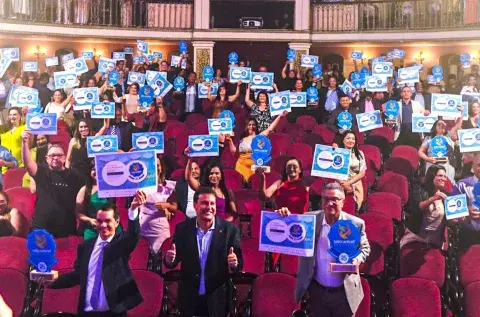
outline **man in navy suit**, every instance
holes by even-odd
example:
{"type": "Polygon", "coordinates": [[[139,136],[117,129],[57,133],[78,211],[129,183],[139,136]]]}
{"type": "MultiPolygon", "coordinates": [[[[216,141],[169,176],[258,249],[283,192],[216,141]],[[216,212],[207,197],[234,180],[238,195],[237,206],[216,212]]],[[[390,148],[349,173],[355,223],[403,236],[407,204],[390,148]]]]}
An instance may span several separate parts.
{"type": "Polygon", "coordinates": [[[167,251],[164,260],[165,265],[169,268],[174,268],[181,262],[181,266],[177,304],[182,317],[226,317],[231,310],[231,297],[229,281],[230,273],[241,271],[243,264],[242,252],[240,248],[240,230],[232,224],[216,216],[216,195],[212,188],[202,187],[194,194],[194,206],[197,216],[181,223],[176,226],[171,249],[167,251]]]}
{"type": "MultiPolygon", "coordinates": [[[[69,273],[60,275],[49,287],[53,289],[67,288],[80,285],[80,293],[78,307],[78,316],[108,317],[126,316],[127,311],[139,305],[143,300],[128,264],[129,257],[135,248],[139,239],[140,228],[138,219],[139,208],[146,200],[146,194],[140,190],[135,196],[128,213],[129,221],[127,231],[115,233],[120,221],[120,215],[115,205],[111,204],[106,204],[97,211],[96,222],[99,235],[96,239],[89,239],[79,245],[73,271],[69,273]]],[[[47,282],[41,280],[37,282],[45,285],[47,282]]]]}

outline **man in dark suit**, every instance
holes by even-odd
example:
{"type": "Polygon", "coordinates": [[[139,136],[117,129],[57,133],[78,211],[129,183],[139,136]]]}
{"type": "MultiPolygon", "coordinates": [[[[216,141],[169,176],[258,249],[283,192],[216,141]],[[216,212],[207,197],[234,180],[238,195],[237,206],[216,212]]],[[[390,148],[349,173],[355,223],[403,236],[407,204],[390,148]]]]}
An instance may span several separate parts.
{"type": "Polygon", "coordinates": [[[423,106],[425,110],[431,110],[431,94],[424,91],[424,86],[423,82],[416,82],[414,86],[415,90],[415,94],[414,92],[411,99],[417,101],[423,106]]]}
{"type": "MultiPolygon", "coordinates": [[[[143,300],[128,264],[129,257],[135,248],[139,239],[140,227],[138,217],[138,209],[146,200],[146,194],[140,190],[135,197],[128,212],[129,222],[127,231],[115,233],[119,223],[119,212],[114,204],[106,204],[97,211],[96,222],[99,235],[96,239],[89,239],[79,245],[73,271],[69,273],[60,275],[58,279],[48,286],[53,289],[61,289],[80,285],[80,293],[78,307],[78,316],[107,317],[126,316],[127,311],[139,305],[143,300]]],[[[44,281],[39,282],[43,284],[48,284],[44,281]]]]}
{"type": "Polygon", "coordinates": [[[242,252],[240,246],[240,230],[232,224],[216,216],[216,195],[212,188],[202,187],[194,194],[194,205],[197,217],[184,221],[176,226],[171,249],[167,251],[164,260],[165,265],[170,268],[174,268],[181,262],[181,268],[177,304],[182,317],[202,316],[217,317],[226,317],[231,310],[231,296],[229,284],[229,273],[241,271],[243,264],[242,252]]]}
{"type": "Polygon", "coordinates": [[[322,124],[328,122],[329,118],[330,118],[333,111],[338,108],[339,104],[339,95],[341,91],[338,87],[336,78],[331,75],[328,79],[328,87],[321,87],[319,90],[319,115],[322,117],[317,117],[317,123],[322,124]]]}
{"type": "Polygon", "coordinates": [[[350,97],[341,92],[337,95],[339,95],[340,107],[339,107],[332,111],[331,115],[326,125],[329,130],[337,134],[344,134],[347,129],[340,129],[338,126],[338,118],[341,113],[345,112],[349,112],[352,117],[352,127],[356,127],[357,125],[356,115],[359,113],[358,108],[354,107],[351,103],[352,102],[350,97]]]}
{"type": "Polygon", "coordinates": [[[196,84],[197,76],[195,72],[190,72],[187,78],[187,82],[183,91],[178,92],[174,92],[174,99],[179,102],[179,107],[178,112],[179,116],[179,120],[183,122],[189,114],[202,112],[202,101],[198,95],[198,85],[196,84]]]}

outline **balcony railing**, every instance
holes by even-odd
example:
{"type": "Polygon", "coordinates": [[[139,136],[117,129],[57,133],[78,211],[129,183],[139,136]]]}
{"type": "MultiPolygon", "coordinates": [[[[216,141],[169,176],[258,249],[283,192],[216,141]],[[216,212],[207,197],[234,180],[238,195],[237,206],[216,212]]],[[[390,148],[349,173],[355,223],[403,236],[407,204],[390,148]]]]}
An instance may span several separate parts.
{"type": "Polygon", "coordinates": [[[426,30],[455,29],[472,26],[480,27],[479,18],[480,6],[476,0],[429,0],[395,1],[368,1],[332,2],[312,5],[312,31],[324,32],[341,31],[353,32],[358,31],[407,30],[426,30]]]}
{"type": "Polygon", "coordinates": [[[0,21],[8,22],[48,24],[71,25],[87,25],[132,28],[142,28],[155,29],[160,28],[191,29],[193,25],[193,0],[162,1],[142,0],[12,0],[4,1],[0,0],[0,21]]]}

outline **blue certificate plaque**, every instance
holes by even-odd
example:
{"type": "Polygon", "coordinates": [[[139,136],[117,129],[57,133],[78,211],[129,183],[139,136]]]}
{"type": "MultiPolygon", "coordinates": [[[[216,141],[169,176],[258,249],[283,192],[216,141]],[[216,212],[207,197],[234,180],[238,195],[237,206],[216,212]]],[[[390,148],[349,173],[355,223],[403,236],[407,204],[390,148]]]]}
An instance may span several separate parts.
{"type": "Polygon", "coordinates": [[[104,153],[116,153],[118,150],[118,139],[116,135],[105,135],[101,136],[92,136],[87,137],[87,143],[86,141],[87,151],[88,157],[94,157],[99,154],[104,153]]]}
{"type": "Polygon", "coordinates": [[[230,82],[232,83],[236,83],[240,82],[245,83],[250,83],[251,77],[252,77],[252,73],[251,68],[247,67],[231,67],[230,70],[230,82]]]}
{"type": "Polygon", "coordinates": [[[94,87],[90,87],[92,88],[77,88],[73,90],[73,96],[75,99],[74,109],[75,111],[80,110],[90,110],[92,105],[97,102],[99,102],[99,97],[98,88],[94,87]]]}
{"type": "Polygon", "coordinates": [[[345,94],[350,95],[355,88],[353,84],[347,79],[346,79],[340,87],[340,88],[345,94]]]}
{"type": "Polygon", "coordinates": [[[22,72],[37,72],[38,70],[38,62],[23,62],[22,72]]]}
{"type": "Polygon", "coordinates": [[[146,81],[147,85],[151,85],[158,74],[159,74],[165,78],[166,80],[167,78],[167,72],[161,72],[149,70],[147,70],[146,73],[146,81]]]}
{"type": "Polygon", "coordinates": [[[150,106],[154,101],[155,96],[154,95],[154,89],[147,85],[141,87],[139,93],[139,97],[138,101],[140,105],[144,108],[149,108],[150,106]]]}
{"type": "Polygon", "coordinates": [[[280,114],[284,111],[286,111],[291,112],[290,99],[290,92],[288,91],[281,91],[283,92],[273,93],[269,94],[270,112],[272,117],[280,114]]]}
{"type": "Polygon", "coordinates": [[[347,180],[349,171],[351,151],[346,149],[340,148],[334,149],[330,146],[316,144],[315,153],[314,152],[311,174],[313,176],[335,179],[342,180],[347,180]]]}
{"type": "Polygon", "coordinates": [[[131,47],[128,46],[124,47],[124,52],[127,54],[133,55],[134,51],[134,47],[131,47]]]}
{"type": "Polygon", "coordinates": [[[135,65],[142,64],[146,61],[144,56],[142,55],[137,55],[139,56],[134,56],[132,57],[133,61],[134,66],[135,65]]]}
{"type": "Polygon", "coordinates": [[[420,81],[419,73],[419,69],[416,67],[408,67],[406,68],[400,68],[398,71],[398,78],[402,81],[398,81],[402,84],[409,83],[415,83],[420,81]]]}
{"type": "Polygon", "coordinates": [[[73,72],[78,75],[80,75],[88,71],[89,70],[84,57],[79,57],[79,58],[71,60],[63,64],[65,70],[68,71],[73,72]]]}
{"type": "Polygon", "coordinates": [[[208,126],[209,134],[212,135],[227,134],[231,134],[233,133],[232,120],[229,118],[219,118],[215,119],[208,119],[208,126]]]}
{"type": "Polygon", "coordinates": [[[323,74],[322,65],[318,64],[314,64],[312,69],[312,73],[315,78],[319,79],[322,75],[323,74]]]}
{"type": "Polygon", "coordinates": [[[231,111],[227,109],[225,110],[224,110],[220,113],[219,118],[226,118],[231,119],[232,123],[232,126],[234,129],[236,125],[234,124],[236,123],[235,116],[232,111],[231,111]]]}
{"type": "Polygon", "coordinates": [[[206,82],[211,82],[213,80],[214,74],[214,70],[212,66],[208,65],[203,68],[203,80],[206,82]]]}
{"type": "Polygon", "coordinates": [[[415,114],[415,112],[412,116],[412,132],[421,133],[428,133],[430,132],[432,128],[434,123],[438,120],[438,116],[434,115],[425,116],[422,114],[415,114]]]}
{"type": "Polygon", "coordinates": [[[297,256],[310,257],[314,256],[315,238],[315,234],[316,216],[307,214],[303,215],[292,214],[287,217],[283,217],[277,213],[266,211],[261,211],[261,217],[259,251],[280,253],[297,256]]]}
{"type": "Polygon", "coordinates": [[[26,118],[26,126],[27,130],[30,130],[33,135],[37,135],[41,134],[48,135],[57,135],[57,113],[27,113],[26,118]]]}
{"type": "Polygon", "coordinates": [[[7,104],[9,104],[13,107],[14,106],[21,107],[18,103],[18,99],[20,94],[24,94],[25,93],[30,94],[34,94],[38,96],[38,90],[24,86],[14,85],[13,84],[9,92],[7,104]]]}
{"type": "Polygon", "coordinates": [[[139,40],[137,40],[137,52],[139,53],[148,54],[149,48],[149,44],[147,42],[139,40]]]}
{"type": "Polygon", "coordinates": [[[124,52],[113,52],[112,55],[112,59],[116,60],[117,61],[121,60],[125,60],[125,57],[126,53],[124,52]]]}
{"type": "Polygon", "coordinates": [[[173,85],[169,82],[166,79],[163,75],[159,74],[158,73],[150,85],[154,91],[154,95],[157,97],[164,97],[173,87],[173,85]]]}
{"type": "Polygon", "coordinates": [[[271,160],[271,151],[272,147],[269,138],[263,135],[256,135],[252,140],[251,146],[252,150],[251,158],[253,159],[254,163],[251,168],[252,170],[256,170],[256,168],[260,167],[264,168],[266,172],[271,171],[267,165],[271,160]]]}
{"type": "Polygon", "coordinates": [[[200,157],[219,156],[219,149],[218,136],[214,135],[190,135],[188,141],[188,146],[190,147],[190,151],[189,156],[192,157],[200,157]]]}
{"type": "Polygon", "coordinates": [[[290,92],[290,105],[292,108],[297,107],[306,107],[307,105],[307,96],[306,92],[290,92]]]}
{"type": "Polygon", "coordinates": [[[480,182],[478,182],[474,185],[473,192],[473,201],[472,205],[479,210],[480,210],[480,182]]]}
{"type": "Polygon", "coordinates": [[[287,52],[286,56],[288,61],[291,63],[293,63],[295,61],[296,57],[296,51],[293,49],[288,49],[287,52]]]}
{"type": "Polygon", "coordinates": [[[445,158],[448,153],[448,146],[449,146],[447,138],[443,136],[435,136],[431,141],[430,145],[432,149],[433,154],[435,158],[445,158]]]}
{"type": "Polygon", "coordinates": [[[274,77],[274,73],[264,72],[252,72],[251,88],[253,89],[262,90],[273,90],[274,77]]]}
{"type": "Polygon", "coordinates": [[[164,153],[164,132],[147,132],[143,133],[132,133],[132,144],[134,149],[139,151],[146,150],[154,150],[158,154],[164,153]]]}
{"type": "Polygon", "coordinates": [[[314,87],[309,87],[306,92],[307,100],[307,101],[309,104],[313,104],[317,103],[319,99],[318,94],[318,90],[314,87]]]}
{"type": "Polygon", "coordinates": [[[179,50],[181,54],[187,54],[188,52],[188,45],[186,41],[182,40],[178,43],[179,50]]]}
{"type": "Polygon", "coordinates": [[[69,53],[62,56],[62,62],[63,64],[69,61],[74,59],[74,55],[73,53],[69,53]]]}
{"type": "Polygon", "coordinates": [[[464,129],[458,130],[458,134],[459,142],[460,152],[464,153],[467,152],[473,152],[480,151],[480,128],[475,128],[477,129],[464,129]]]}
{"type": "Polygon", "coordinates": [[[438,65],[436,65],[432,67],[432,74],[434,78],[435,82],[439,82],[443,80],[443,74],[444,72],[442,66],[438,65]]]}
{"type": "Polygon", "coordinates": [[[382,127],[383,125],[382,118],[380,112],[381,111],[376,110],[374,111],[358,114],[356,115],[357,123],[358,129],[359,127],[359,132],[362,132],[371,130],[382,127]]]}
{"type": "Polygon", "coordinates": [[[56,66],[60,64],[59,63],[58,57],[54,56],[56,57],[50,57],[45,59],[45,63],[46,67],[56,66]]]}
{"type": "Polygon", "coordinates": [[[390,62],[377,62],[373,63],[372,71],[372,75],[376,76],[393,77],[393,64],[390,62]]]}
{"type": "MultiPolygon", "coordinates": [[[[198,98],[203,99],[207,98],[208,96],[208,91],[209,87],[208,86],[201,83],[200,83],[196,86],[198,86],[198,98]]],[[[212,97],[216,97],[218,93],[218,89],[219,87],[217,83],[213,83],[210,85],[211,89],[211,95],[212,97]]]]}
{"type": "Polygon", "coordinates": [[[393,58],[397,58],[401,59],[405,57],[406,54],[404,50],[396,49],[396,48],[392,50],[392,56],[393,58]]]}
{"type": "Polygon", "coordinates": [[[152,54],[154,58],[158,58],[160,61],[163,57],[163,54],[160,52],[153,52],[153,54],[152,54]]]}
{"type": "Polygon", "coordinates": [[[366,77],[364,73],[358,72],[354,72],[352,75],[352,84],[356,90],[357,89],[364,88],[366,85],[366,77]]]}
{"type": "Polygon", "coordinates": [[[115,103],[113,102],[107,102],[109,103],[101,102],[94,102],[91,107],[91,118],[94,119],[101,119],[108,118],[112,119],[115,118],[115,103]]]}
{"type": "MultiPolygon", "coordinates": [[[[178,67],[179,61],[180,63],[181,58],[180,56],[172,55],[171,58],[171,66],[174,67],[178,67]]],[[[181,68],[184,69],[186,69],[186,59],[183,59],[181,64],[181,68]]]]}
{"type": "Polygon", "coordinates": [[[183,90],[185,87],[185,81],[183,77],[179,76],[177,76],[173,81],[173,89],[178,92],[183,90]]]}
{"type": "Polygon", "coordinates": [[[230,54],[229,52],[228,58],[229,64],[233,65],[238,63],[238,54],[235,52],[231,52],[230,54]]]}
{"type": "Polygon", "coordinates": [[[116,62],[114,59],[104,58],[106,57],[101,57],[99,60],[98,67],[98,71],[102,73],[102,74],[106,74],[108,72],[115,70],[116,66],[116,62]]]}
{"type": "Polygon", "coordinates": [[[114,70],[115,71],[110,72],[108,76],[108,85],[112,87],[113,87],[118,83],[119,77],[120,75],[118,71],[114,70]]]}
{"type": "Polygon", "coordinates": [[[385,108],[385,112],[384,114],[387,120],[392,121],[397,120],[397,118],[399,117],[400,107],[400,103],[394,100],[390,100],[386,103],[385,108]]]}
{"type": "Polygon", "coordinates": [[[338,266],[332,263],[331,268],[331,272],[355,272],[357,268],[355,267],[348,267],[348,265],[353,263],[353,259],[361,253],[359,249],[360,240],[361,236],[360,231],[356,225],[350,220],[337,220],[331,227],[328,236],[330,243],[330,249],[327,250],[332,257],[336,259],[338,266]]]}
{"type": "Polygon", "coordinates": [[[20,57],[19,48],[17,47],[11,47],[9,48],[4,48],[0,49],[1,54],[0,54],[2,57],[6,57],[12,60],[13,61],[20,61],[20,57]]]}
{"type": "Polygon", "coordinates": [[[39,101],[38,92],[33,91],[29,91],[23,90],[25,91],[20,91],[17,96],[17,99],[16,106],[19,107],[37,108],[37,105],[39,101]]]}
{"type": "Polygon", "coordinates": [[[83,52],[82,53],[82,57],[84,57],[86,59],[91,59],[95,56],[94,55],[93,51],[85,51],[83,52]]]}
{"type": "Polygon", "coordinates": [[[466,194],[461,194],[459,195],[451,196],[447,197],[444,201],[444,205],[446,218],[448,220],[457,218],[461,217],[465,217],[469,215],[469,213],[466,194]]]}
{"type": "Polygon", "coordinates": [[[363,57],[363,52],[357,51],[353,51],[351,54],[351,58],[355,60],[361,60],[363,57]]]}
{"type": "Polygon", "coordinates": [[[371,75],[373,76],[366,76],[366,89],[367,91],[376,92],[383,92],[388,91],[387,86],[387,78],[385,77],[379,76],[375,76],[371,75]]]}
{"type": "Polygon", "coordinates": [[[445,116],[454,118],[458,118],[463,116],[462,112],[461,112],[456,108],[462,105],[462,95],[444,94],[440,94],[434,93],[431,97],[431,113],[438,116],[445,116]]]}
{"type": "Polygon", "coordinates": [[[11,59],[7,57],[4,56],[0,57],[0,77],[4,77],[3,76],[8,68],[12,62],[12,59],[11,59]]]}
{"type": "Polygon", "coordinates": [[[137,72],[132,72],[131,70],[128,75],[128,82],[126,82],[130,85],[134,83],[138,83],[141,88],[145,83],[145,74],[137,72]]]}
{"type": "Polygon", "coordinates": [[[337,117],[337,127],[341,130],[348,130],[352,128],[352,121],[353,119],[351,114],[347,111],[342,111],[344,112],[339,113],[337,117]]]}
{"type": "Polygon", "coordinates": [[[303,54],[301,56],[301,65],[302,67],[311,68],[316,64],[318,64],[319,58],[318,56],[303,54]]]}
{"type": "Polygon", "coordinates": [[[152,150],[148,151],[137,151],[125,153],[114,153],[100,154],[95,156],[95,165],[97,177],[98,189],[98,194],[100,198],[118,197],[125,197],[134,196],[138,190],[142,190],[147,193],[157,192],[156,153],[152,150]]]}
{"type": "Polygon", "coordinates": [[[34,280],[41,277],[46,280],[51,281],[58,277],[58,272],[52,271],[52,267],[57,264],[58,261],[55,256],[56,252],[56,244],[53,236],[44,229],[34,229],[27,237],[27,248],[29,252],[29,257],[28,259],[29,263],[33,265],[34,269],[30,274],[31,279],[34,280]]]}

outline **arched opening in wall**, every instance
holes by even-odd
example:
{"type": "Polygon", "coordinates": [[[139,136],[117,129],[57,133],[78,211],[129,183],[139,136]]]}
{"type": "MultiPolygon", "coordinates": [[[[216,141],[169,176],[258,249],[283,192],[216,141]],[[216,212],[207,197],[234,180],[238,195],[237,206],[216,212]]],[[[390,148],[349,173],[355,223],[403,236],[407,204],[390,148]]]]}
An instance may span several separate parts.
{"type": "Polygon", "coordinates": [[[60,62],[61,61],[61,57],[68,54],[73,53],[74,57],[77,56],[78,56],[78,52],[75,50],[68,48],[63,48],[55,50],[55,56],[59,57],[60,62]]]}
{"type": "Polygon", "coordinates": [[[324,72],[324,74],[328,75],[332,75],[333,73],[338,71],[338,76],[336,77],[342,77],[344,76],[343,72],[344,66],[344,57],[338,54],[333,53],[325,55],[322,59],[322,65],[324,72]]]}
{"type": "Polygon", "coordinates": [[[461,80],[462,70],[460,60],[460,56],[457,54],[445,54],[447,55],[442,55],[439,60],[440,64],[444,70],[444,80],[448,75],[452,74],[456,74],[457,78],[461,80]]]}

